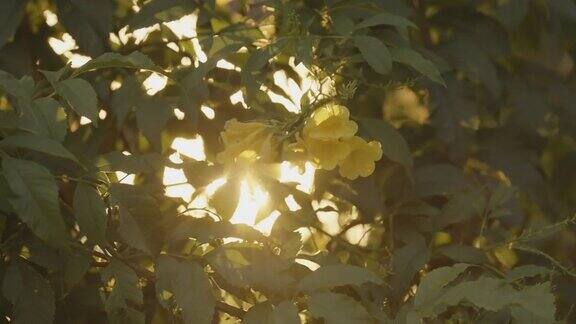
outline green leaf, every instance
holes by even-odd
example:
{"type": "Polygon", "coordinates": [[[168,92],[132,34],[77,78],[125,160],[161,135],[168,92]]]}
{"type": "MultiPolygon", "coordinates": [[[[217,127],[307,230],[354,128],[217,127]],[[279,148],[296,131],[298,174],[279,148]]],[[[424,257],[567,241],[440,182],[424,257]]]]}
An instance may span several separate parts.
{"type": "Polygon", "coordinates": [[[161,155],[157,153],[151,153],[136,155],[137,154],[129,155],[124,155],[122,152],[114,151],[102,155],[97,158],[96,167],[101,170],[106,171],[122,171],[128,174],[143,173],[151,173],[160,170],[168,161],[161,155]]]}
{"type": "Polygon", "coordinates": [[[67,239],[66,228],[60,212],[58,197],[58,188],[53,176],[47,169],[33,162],[4,157],[2,163],[3,173],[14,196],[8,198],[14,209],[22,221],[26,223],[33,233],[54,247],[65,247],[67,239]]]}
{"type": "Polygon", "coordinates": [[[107,218],[106,207],[98,191],[92,186],[82,182],[79,182],[75,190],[73,204],[75,216],[81,231],[83,231],[87,236],[89,240],[97,243],[106,243],[106,234],[107,218]]]}
{"type": "Polygon", "coordinates": [[[414,277],[430,259],[430,252],[426,243],[426,242],[422,236],[417,236],[407,244],[394,252],[393,265],[393,276],[390,282],[391,293],[396,297],[403,294],[409,287],[414,277]]]}
{"type": "Polygon", "coordinates": [[[67,288],[70,289],[80,282],[90,268],[92,260],[91,255],[86,252],[83,252],[76,255],[70,255],[66,261],[64,267],[64,282],[67,288]]]}
{"type": "Polygon", "coordinates": [[[296,306],[291,301],[283,301],[275,307],[269,302],[260,303],[255,305],[249,309],[243,319],[243,323],[250,324],[297,324],[301,323],[296,306]]]}
{"type": "Polygon", "coordinates": [[[406,170],[410,170],[414,164],[410,150],[405,140],[396,129],[385,120],[377,119],[360,118],[358,120],[366,132],[372,137],[376,139],[381,143],[384,156],[395,162],[400,164],[406,168],[406,170]]]}
{"type": "Polygon", "coordinates": [[[244,317],[242,322],[246,324],[270,324],[275,323],[273,316],[273,309],[272,305],[268,302],[259,303],[250,308],[244,317]]]}
{"type": "Polygon", "coordinates": [[[59,72],[42,71],[46,78],[52,85],[58,94],[67,101],[70,106],[81,116],[87,117],[89,119],[97,126],[98,122],[98,115],[99,113],[97,105],[98,105],[96,93],[90,83],[85,80],[78,78],[67,79],[59,82],[59,72]]]}
{"type": "Polygon", "coordinates": [[[361,304],[350,297],[342,294],[327,292],[319,292],[310,295],[309,297],[308,304],[310,311],[315,318],[324,318],[326,324],[364,324],[374,322],[366,310],[361,304]]]}
{"type": "Polygon", "coordinates": [[[378,73],[386,75],[391,70],[392,66],[392,58],[390,53],[386,45],[381,41],[375,37],[369,36],[358,35],[353,37],[354,42],[356,46],[368,64],[378,73]]]}
{"type": "Polygon", "coordinates": [[[443,246],[436,251],[457,262],[477,264],[481,264],[488,261],[486,257],[485,252],[477,248],[467,245],[453,244],[451,245],[443,246]]]}
{"type": "Polygon", "coordinates": [[[148,2],[142,7],[140,11],[133,16],[129,23],[129,30],[132,31],[141,28],[151,26],[157,23],[168,22],[178,19],[193,12],[198,6],[195,2],[184,0],[153,0],[148,2]]]}
{"type": "Polygon", "coordinates": [[[129,267],[120,261],[112,259],[108,266],[102,270],[101,277],[104,284],[113,284],[110,292],[105,299],[104,304],[108,318],[111,323],[139,323],[143,324],[145,321],[145,315],[131,305],[140,306],[143,302],[143,295],[141,290],[138,285],[139,279],[136,273],[129,267]]]}
{"type": "Polygon", "coordinates": [[[418,196],[425,197],[439,195],[447,195],[468,189],[471,186],[461,170],[450,164],[434,164],[421,167],[414,173],[415,183],[415,189],[418,196]]]}
{"type": "Polygon", "coordinates": [[[441,215],[435,221],[437,224],[439,230],[449,225],[465,221],[473,217],[481,217],[486,207],[486,199],[483,192],[480,190],[474,190],[468,192],[458,193],[451,197],[449,201],[443,207],[441,215]]]}
{"type": "Polygon", "coordinates": [[[10,41],[14,35],[19,25],[25,11],[27,1],[23,0],[4,0],[0,2],[0,49],[10,41]]]}
{"type": "Polygon", "coordinates": [[[519,266],[512,269],[507,273],[506,279],[511,282],[516,281],[520,279],[529,278],[539,276],[546,276],[551,275],[552,271],[546,267],[529,264],[527,265],[519,266]]]}
{"type": "Polygon", "coordinates": [[[366,28],[381,25],[388,25],[402,27],[406,27],[419,28],[414,23],[401,16],[396,15],[385,12],[382,12],[378,14],[370,17],[364,20],[360,23],[356,25],[356,29],[366,28]]]}
{"type": "Polygon", "coordinates": [[[98,69],[111,68],[125,68],[151,70],[160,70],[152,61],[149,57],[137,51],[135,51],[127,55],[123,55],[116,53],[105,53],[98,57],[88,62],[76,70],[73,75],[77,75],[98,69]]]}
{"type": "Polygon", "coordinates": [[[32,134],[17,134],[5,138],[0,141],[0,147],[7,147],[27,149],[32,150],[54,156],[71,160],[79,163],[75,156],[71,153],[58,142],[48,138],[32,134]]]}
{"type": "Polygon", "coordinates": [[[219,188],[211,198],[210,205],[214,207],[220,216],[226,220],[230,219],[233,215],[237,207],[239,199],[240,193],[240,183],[234,179],[230,179],[224,185],[219,188]]]}
{"type": "Polygon", "coordinates": [[[445,85],[440,72],[434,63],[426,59],[419,53],[411,49],[407,48],[391,48],[390,51],[393,60],[409,66],[413,68],[413,69],[427,77],[431,80],[440,84],[445,85]]]}
{"type": "Polygon", "coordinates": [[[301,323],[300,318],[298,314],[298,309],[294,303],[290,301],[286,300],[279,303],[274,309],[273,314],[274,324],[297,324],[301,323]]]}
{"type": "Polygon", "coordinates": [[[101,54],[105,52],[108,46],[109,35],[112,30],[112,20],[115,8],[112,2],[106,0],[95,2],[91,0],[56,0],[56,4],[58,9],[58,17],[60,22],[75,40],[79,47],[79,51],[93,57],[101,54]]]}
{"type": "Polygon", "coordinates": [[[138,127],[142,133],[148,140],[155,149],[161,151],[161,133],[168,120],[173,117],[173,111],[168,101],[162,98],[148,98],[139,102],[136,112],[138,127]]]}
{"type": "Polygon", "coordinates": [[[512,307],[512,316],[520,322],[518,323],[554,323],[556,310],[555,301],[555,297],[552,291],[550,282],[545,282],[524,289],[518,292],[514,302],[522,307],[512,307]]]}
{"type": "Polygon", "coordinates": [[[467,264],[456,264],[449,267],[442,267],[435,269],[424,276],[419,285],[415,296],[414,303],[416,307],[433,301],[440,297],[443,288],[453,281],[461,274],[471,266],[467,264]]]}
{"type": "Polygon", "coordinates": [[[120,130],[128,114],[133,110],[144,95],[144,93],[138,80],[134,76],[130,76],[124,79],[120,88],[113,92],[110,105],[112,111],[116,118],[117,128],[120,130]]]}
{"type": "Polygon", "coordinates": [[[175,226],[170,235],[171,240],[176,241],[190,238],[194,238],[199,243],[208,243],[217,239],[232,238],[238,238],[249,241],[258,242],[264,242],[268,241],[268,238],[252,227],[244,224],[232,224],[227,221],[219,221],[217,222],[208,217],[201,218],[183,217],[176,227],[175,226]]]}
{"type": "Polygon", "coordinates": [[[161,301],[165,291],[172,293],[175,301],[181,307],[184,321],[186,323],[194,324],[211,323],[215,309],[216,301],[213,294],[211,285],[208,277],[201,266],[194,262],[188,261],[179,261],[173,258],[166,256],[160,256],[157,261],[157,276],[156,291],[161,301]]]}
{"type": "Polygon", "coordinates": [[[32,106],[33,102],[34,89],[35,85],[33,79],[27,76],[20,79],[16,79],[15,77],[8,73],[0,70],[0,90],[2,90],[13,97],[15,99],[17,111],[22,114],[33,110],[32,106]]]}
{"type": "Polygon", "coordinates": [[[25,111],[21,121],[19,127],[35,134],[47,137],[58,142],[62,142],[66,136],[67,130],[67,123],[65,110],[59,102],[51,98],[40,98],[33,101],[32,109],[25,111]]]}
{"type": "Polygon", "coordinates": [[[298,289],[301,291],[310,291],[348,285],[360,285],[367,282],[371,282],[377,284],[381,284],[382,280],[374,273],[364,268],[348,265],[327,265],[320,268],[304,277],[298,284],[298,289]]]}
{"type": "Polygon", "coordinates": [[[5,298],[13,304],[13,315],[12,320],[16,323],[50,323],[54,320],[55,310],[55,298],[51,287],[48,281],[41,275],[31,267],[22,261],[15,259],[10,264],[4,276],[2,288],[2,292],[5,298]]]}
{"type": "Polygon", "coordinates": [[[163,237],[163,232],[159,225],[162,219],[160,210],[155,199],[140,187],[122,184],[113,184],[110,188],[111,197],[113,202],[118,204],[120,209],[120,217],[118,231],[122,238],[131,246],[142,251],[150,254],[154,254],[158,251],[160,242],[163,237]]]}

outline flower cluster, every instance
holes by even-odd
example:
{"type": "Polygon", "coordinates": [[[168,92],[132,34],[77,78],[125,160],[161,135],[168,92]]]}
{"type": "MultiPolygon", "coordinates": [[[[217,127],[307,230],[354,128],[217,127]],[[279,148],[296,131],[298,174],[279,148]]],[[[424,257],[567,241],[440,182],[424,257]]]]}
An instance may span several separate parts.
{"type": "MultiPolygon", "coordinates": [[[[374,172],[375,164],[382,156],[382,150],[379,142],[373,141],[369,142],[356,135],[358,128],[357,124],[350,119],[350,113],[346,107],[333,104],[328,104],[318,109],[306,120],[302,129],[296,136],[296,142],[284,145],[284,158],[294,162],[312,161],[317,167],[327,170],[334,170],[337,166],[341,176],[354,180],[360,176],[367,177],[374,172]]],[[[248,162],[272,162],[276,157],[276,149],[278,142],[274,126],[269,125],[259,122],[251,122],[243,123],[236,120],[230,120],[225,125],[225,129],[221,136],[226,149],[217,156],[219,163],[230,164],[248,162]]]]}
{"type": "Polygon", "coordinates": [[[264,162],[271,162],[275,159],[277,151],[276,148],[275,129],[270,125],[259,122],[239,122],[235,118],[226,122],[221,136],[225,149],[217,155],[218,162],[229,165],[239,163],[247,163],[259,161],[264,162]]]}
{"type": "Polygon", "coordinates": [[[298,145],[302,146],[311,160],[319,167],[326,170],[331,170],[339,166],[340,175],[349,179],[354,180],[360,176],[366,177],[373,173],[375,168],[375,162],[382,157],[382,150],[379,142],[374,141],[368,142],[359,136],[355,136],[358,129],[357,123],[349,119],[350,113],[346,107],[334,104],[330,104],[317,109],[308,119],[303,128],[301,138],[298,138],[298,145]]]}

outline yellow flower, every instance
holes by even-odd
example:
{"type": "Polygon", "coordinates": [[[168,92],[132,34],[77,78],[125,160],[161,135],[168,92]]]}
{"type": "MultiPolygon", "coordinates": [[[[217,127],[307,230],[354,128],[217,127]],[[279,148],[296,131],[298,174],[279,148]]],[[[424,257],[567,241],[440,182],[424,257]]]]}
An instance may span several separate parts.
{"type": "Polygon", "coordinates": [[[324,140],[331,140],[346,139],[352,137],[357,132],[358,126],[354,121],[349,120],[350,114],[347,108],[343,106],[333,104],[329,104],[318,109],[313,113],[307,121],[303,129],[303,136],[305,140],[309,139],[324,140]]]}
{"type": "Polygon", "coordinates": [[[372,174],[375,169],[375,161],[378,161],[382,156],[382,151],[380,143],[375,141],[367,142],[360,137],[356,136],[347,141],[350,152],[345,159],[342,160],[339,164],[339,171],[340,175],[351,180],[358,178],[359,176],[366,177],[372,174]]]}
{"type": "Polygon", "coordinates": [[[268,162],[272,161],[275,157],[276,152],[275,148],[276,144],[273,127],[259,122],[250,122],[244,123],[233,119],[225,122],[224,130],[221,134],[225,149],[217,155],[217,160],[221,163],[225,164],[239,162],[248,162],[261,161],[268,162]]]}
{"type": "Polygon", "coordinates": [[[343,160],[350,154],[350,146],[342,140],[321,140],[308,137],[304,139],[304,145],[307,151],[312,158],[312,162],[323,169],[328,170],[332,170],[343,160]]]}

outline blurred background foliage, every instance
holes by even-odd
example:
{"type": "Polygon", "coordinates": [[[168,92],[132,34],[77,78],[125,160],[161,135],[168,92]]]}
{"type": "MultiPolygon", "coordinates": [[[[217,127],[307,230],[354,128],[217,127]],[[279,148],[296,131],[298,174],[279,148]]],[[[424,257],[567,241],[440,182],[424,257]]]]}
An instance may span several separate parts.
{"type": "Polygon", "coordinates": [[[336,0],[310,1],[236,0],[1,0],[0,5],[0,71],[0,122],[3,175],[0,179],[0,277],[2,281],[1,320],[26,323],[177,322],[330,323],[533,323],[574,322],[576,241],[573,223],[576,209],[576,93],[574,77],[576,3],[572,0],[336,0]],[[362,137],[380,141],[384,154],[372,176],[351,181],[307,163],[299,165],[282,151],[275,163],[228,173],[214,158],[223,148],[220,134],[226,120],[261,120],[286,126],[286,138],[293,138],[304,116],[328,101],[348,107],[362,137]],[[56,220],[36,217],[50,206],[49,199],[56,199],[56,220]]]}

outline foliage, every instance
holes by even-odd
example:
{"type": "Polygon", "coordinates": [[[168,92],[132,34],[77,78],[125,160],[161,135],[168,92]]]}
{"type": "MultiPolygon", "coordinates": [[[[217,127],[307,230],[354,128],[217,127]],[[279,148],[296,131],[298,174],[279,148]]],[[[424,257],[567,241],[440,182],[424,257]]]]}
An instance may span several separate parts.
{"type": "Polygon", "coordinates": [[[574,77],[576,6],[573,0],[326,0],[197,1],[189,0],[2,0],[0,6],[0,318],[15,323],[222,323],[243,321],[247,323],[547,323],[576,321],[574,218],[576,210],[576,91],[574,77]],[[315,169],[312,189],[282,177],[280,170],[288,163],[299,171],[315,169]],[[249,185],[269,193],[267,203],[252,210],[238,208],[249,185]],[[175,153],[175,139],[203,139],[205,158],[175,153]],[[254,212],[258,225],[277,215],[270,232],[237,222],[237,212],[254,212]],[[187,184],[163,182],[165,170],[176,170],[186,176],[187,184]],[[168,197],[171,187],[193,185],[191,197],[168,197]],[[60,51],[56,45],[73,38],[75,46],[60,51]],[[167,83],[150,87],[151,79],[167,83]],[[193,204],[206,198],[206,207],[193,204]]]}

